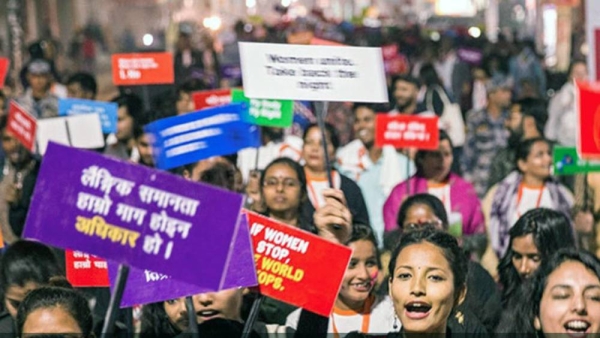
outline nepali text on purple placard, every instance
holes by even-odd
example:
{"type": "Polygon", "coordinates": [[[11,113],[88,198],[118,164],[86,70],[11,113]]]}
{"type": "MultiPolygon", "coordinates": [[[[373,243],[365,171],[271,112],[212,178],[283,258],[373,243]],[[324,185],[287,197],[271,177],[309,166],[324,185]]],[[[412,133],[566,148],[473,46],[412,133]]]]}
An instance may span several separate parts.
{"type": "MultiPolygon", "coordinates": [[[[123,308],[180,298],[206,292],[213,291],[201,286],[180,281],[167,275],[148,270],[139,269],[131,267],[127,282],[120,305],[123,308]]],[[[240,214],[240,223],[232,243],[232,248],[226,269],[226,275],[222,290],[240,287],[249,287],[258,285],[251,240],[246,215],[240,214]]],[[[118,271],[118,265],[114,263],[109,263],[109,273],[111,288],[115,287],[118,271]]],[[[203,263],[198,261],[194,266],[203,263]]]]}
{"type": "Polygon", "coordinates": [[[170,174],[85,151],[51,143],[42,163],[24,232],[24,237],[38,240],[58,247],[84,251],[119,263],[170,275],[184,282],[200,285],[211,290],[220,290],[225,282],[227,261],[238,222],[243,196],[203,184],[188,181],[170,174]]]}

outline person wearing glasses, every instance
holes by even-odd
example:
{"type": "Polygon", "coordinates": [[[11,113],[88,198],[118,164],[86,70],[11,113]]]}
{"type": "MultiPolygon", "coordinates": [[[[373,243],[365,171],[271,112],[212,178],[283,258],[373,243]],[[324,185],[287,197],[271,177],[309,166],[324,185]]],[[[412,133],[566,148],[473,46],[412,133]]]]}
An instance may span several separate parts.
{"type": "MultiPolygon", "coordinates": [[[[264,205],[264,215],[282,223],[316,234],[326,239],[340,244],[347,243],[352,234],[353,216],[347,206],[343,191],[335,189],[327,189],[322,192],[326,203],[310,216],[303,211],[307,196],[306,179],[303,168],[296,162],[288,158],[280,158],[273,161],[266,167],[260,180],[261,200],[264,205]]],[[[263,301],[259,315],[258,320],[268,324],[285,325],[287,316],[296,308],[267,297],[263,301]]]]}
{"type": "MultiPolygon", "coordinates": [[[[304,211],[309,216],[326,204],[326,197],[323,192],[330,188],[327,175],[327,169],[322,142],[322,132],[317,124],[311,124],[305,130],[303,137],[302,159],[304,162],[304,170],[306,177],[306,189],[309,202],[304,207],[304,211]]],[[[349,210],[351,211],[355,222],[371,226],[367,208],[360,187],[351,179],[335,170],[332,169],[331,176],[332,174],[333,187],[342,191],[348,203],[349,210]]],[[[335,160],[335,154],[339,145],[339,139],[333,126],[325,123],[325,134],[329,159],[331,164],[335,160]]]]}

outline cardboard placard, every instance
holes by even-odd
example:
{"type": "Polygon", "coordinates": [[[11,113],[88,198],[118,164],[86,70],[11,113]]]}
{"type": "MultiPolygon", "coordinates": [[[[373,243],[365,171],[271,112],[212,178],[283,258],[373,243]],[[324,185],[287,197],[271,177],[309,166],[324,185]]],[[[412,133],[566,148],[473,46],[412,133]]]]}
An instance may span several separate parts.
{"type": "Polygon", "coordinates": [[[259,285],[259,290],[261,294],[305,309],[326,317],[330,316],[352,253],[350,248],[330,242],[313,234],[278,222],[250,211],[246,211],[254,247],[254,255],[259,285]],[[317,262],[327,262],[321,265],[317,262]]]}
{"type": "Polygon", "coordinates": [[[246,103],[249,107],[247,111],[249,113],[244,115],[244,120],[249,123],[257,125],[285,128],[291,126],[293,121],[294,107],[293,101],[287,100],[250,99],[245,96],[243,90],[239,89],[233,89],[231,94],[233,103],[246,103]]]}
{"type": "Polygon", "coordinates": [[[10,60],[7,58],[0,57],[0,89],[3,89],[7,74],[10,67],[10,60]]]}
{"type": "Polygon", "coordinates": [[[62,117],[42,119],[37,122],[37,137],[38,151],[41,155],[45,154],[48,142],[53,141],[65,145],[69,145],[76,148],[89,149],[103,148],[105,144],[102,130],[100,116],[94,112],[89,114],[77,115],[62,117]]]}
{"type": "Polygon", "coordinates": [[[9,110],[7,122],[7,130],[15,136],[23,145],[27,149],[31,152],[35,152],[35,147],[37,127],[37,122],[35,118],[22,107],[14,101],[11,100],[9,106],[9,110]]]}
{"type": "Polygon", "coordinates": [[[215,290],[221,289],[225,283],[232,241],[239,225],[239,215],[243,201],[243,196],[204,184],[189,181],[167,173],[104,156],[96,153],[63,146],[55,143],[50,143],[40,169],[23,236],[58,247],[84,251],[118,263],[170,275],[179,280],[215,290]],[[48,226],[48,220],[52,220],[52,226],[48,226]]]}
{"type": "Polygon", "coordinates": [[[169,169],[181,166],[214,156],[232,154],[244,148],[260,146],[260,140],[259,127],[243,122],[243,115],[247,113],[247,104],[232,104],[226,106],[211,108],[197,112],[163,119],[153,122],[146,127],[146,132],[152,134],[155,162],[158,169],[169,169]]]}
{"type": "Polygon", "coordinates": [[[192,93],[192,97],[196,110],[226,105],[231,103],[232,101],[231,89],[220,89],[218,90],[199,91],[192,93]]]}
{"type": "Polygon", "coordinates": [[[375,142],[376,146],[381,147],[385,145],[391,145],[397,148],[414,148],[428,150],[437,150],[439,145],[438,116],[433,116],[397,115],[392,116],[383,114],[378,114],[376,118],[376,133],[375,142]]]}
{"type": "Polygon", "coordinates": [[[554,175],[571,175],[592,172],[600,172],[600,162],[593,162],[581,159],[579,156],[575,147],[567,147],[555,146],[553,152],[554,175]]]}
{"type": "Polygon", "coordinates": [[[170,84],[174,83],[174,74],[173,59],[171,53],[146,53],[112,54],[112,66],[113,84],[117,86],[128,86],[158,84],[170,84]]]}
{"type": "MultiPolygon", "coordinates": [[[[122,308],[185,297],[201,293],[214,291],[200,285],[191,284],[174,279],[169,276],[148,270],[131,268],[121,303],[122,308]]],[[[252,248],[246,216],[242,213],[235,238],[232,244],[230,263],[226,271],[225,281],[222,290],[240,287],[250,287],[258,285],[252,248]]],[[[110,264],[109,267],[112,287],[114,288],[116,281],[118,269],[118,264],[110,264]]]]}
{"type": "Polygon", "coordinates": [[[271,44],[265,43],[250,43],[240,42],[239,44],[245,95],[250,98],[318,101],[388,102],[388,95],[383,63],[381,48],[324,46],[271,44]]]}
{"type": "Polygon", "coordinates": [[[84,288],[89,287],[106,287],[110,286],[108,272],[108,268],[106,260],[78,251],[66,250],[65,254],[66,266],[66,277],[73,287],[80,287],[84,288]]]}
{"type": "Polygon", "coordinates": [[[118,109],[118,104],[114,102],[104,102],[80,99],[59,99],[59,104],[58,108],[59,112],[59,116],[68,116],[95,113],[99,115],[101,120],[102,130],[104,134],[116,133],[117,129],[118,109]]]}
{"type": "Polygon", "coordinates": [[[588,83],[578,82],[576,85],[576,108],[578,119],[577,149],[582,159],[600,159],[600,83],[588,83]]]}

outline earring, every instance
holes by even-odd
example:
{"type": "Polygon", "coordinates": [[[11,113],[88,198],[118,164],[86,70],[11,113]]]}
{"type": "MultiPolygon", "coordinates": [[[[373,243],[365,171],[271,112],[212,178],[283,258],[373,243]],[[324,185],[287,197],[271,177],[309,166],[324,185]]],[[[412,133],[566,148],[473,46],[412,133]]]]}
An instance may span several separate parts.
{"type": "Polygon", "coordinates": [[[397,324],[398,319],[396,315],[394,315],[394,319],[393,326],[394,331],[398,329],[398,322],[397,324]]]}

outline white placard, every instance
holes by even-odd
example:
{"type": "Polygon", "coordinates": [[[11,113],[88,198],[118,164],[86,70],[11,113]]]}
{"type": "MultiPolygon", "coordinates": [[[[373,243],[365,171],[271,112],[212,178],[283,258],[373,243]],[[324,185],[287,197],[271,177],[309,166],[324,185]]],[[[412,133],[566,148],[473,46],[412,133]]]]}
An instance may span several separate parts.
{"type": "Polygon", "coordinates": [[[55,142],[73,147],[86,149],[99,148],[104,146],[104,140],[101,127],[100,115],[96,114],[86,114],[82,115],[77,115],[66,117],[62,117],[43,119],[37,121],[37,133],[36,137],[39,154],[44,155],[49,141],[55,142]]]}
{"type": "Polygon", "coordinates": [[[92,114],[88,114],[76,115],[68,117],[67,122],[69,130],[71,145],[72,147],[87,149],[100,148],[104,146],[104,139],[102,131],[102,126],[101,119],[99,114],[94,113],[92,114]]]}
{"type": "Polygon", "coordinates": [[[245,95],[250,98],[275,99],[283,99],[315,101],[388,102],[388,97],[381,48],[322,46],[252,43],[239,42],[239,46],[245,95]]]}
{"type": "Polygon", "coordinates": [[[600,20],[597,19],[600,17],[600,1],[596,0],[585,1],[586,9],[585,7],[586,38],[588,49],[587,62],[591,81],[600,81],[600,77],[598,75],[600,69],[597,69],[597,66],[600,62],[598,52],[600,41],[596,37],[596,31],[600,30],[600,20]]]}

